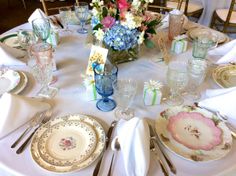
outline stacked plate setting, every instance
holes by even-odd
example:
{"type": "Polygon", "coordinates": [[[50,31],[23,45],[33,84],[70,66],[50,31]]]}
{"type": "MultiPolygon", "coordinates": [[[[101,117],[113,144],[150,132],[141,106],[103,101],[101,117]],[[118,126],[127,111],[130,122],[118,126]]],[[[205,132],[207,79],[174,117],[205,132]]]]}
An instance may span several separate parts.
{"type": "Polygon", "coordinates": [[[67,115],[69,116],[59,117],[51,120],[47,123],[39,128],[35,134],[31,146],[31,154],[33,159],[38,165],[47,170],[55,172],[69,172],[82,169],[88,166],[94,162],[99,156],[103,151],[105,144],[105,132],[101,125],[97,121],[91,117],[83,115],[67,115]]]}
{"type": "Polygon", "coordinates": [[[25,86],[26,87],[28,80],[28,79],[25,73],[21,71],[16,71],[9,69],[8,69],[1,74],[0,79],[0,95],[6,92],[13,93],[13,94],[17,94],[24,90],[25,86]]]}

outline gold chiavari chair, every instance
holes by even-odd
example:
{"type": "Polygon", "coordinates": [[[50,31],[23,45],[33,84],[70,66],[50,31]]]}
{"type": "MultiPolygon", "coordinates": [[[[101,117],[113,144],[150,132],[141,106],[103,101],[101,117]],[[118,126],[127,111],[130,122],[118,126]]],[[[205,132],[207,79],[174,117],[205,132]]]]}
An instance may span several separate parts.
{"type": "Polygon", "coordinates": [[[210,27],[213,28],[217,29],[217,30],[222,32],[225,33],[236,33],[236,10],[234,10],[236,4],[236,0],[232,0],[231,3],[230,8],[228,9],[218,9],[214,11],[212,18],[210,27]]]}

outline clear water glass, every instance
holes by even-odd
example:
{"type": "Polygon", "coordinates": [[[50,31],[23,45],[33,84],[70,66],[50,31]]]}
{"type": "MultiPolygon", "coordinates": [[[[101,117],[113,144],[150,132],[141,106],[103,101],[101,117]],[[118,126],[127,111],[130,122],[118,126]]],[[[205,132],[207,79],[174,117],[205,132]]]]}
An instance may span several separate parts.
{"type": "Polygon", "coordinates": [[[130,119],[133,117],[134,117],[134,111],[128,107],[132,106],[131,105],[135,96],[137,88],[137,84],[135,80],[127,79],[122,79],[124,80],[119,80],[113,85],[114,91],[113,97],[114,97],[116,101],[118,106],[115,112],[115,115],[118,120],[121,119],[129,120],[130,119]]]}
{"type": "Polygon", "coordinates": [[[55,96],[57,92],[57,88],[56,88],[49,86],[50,82],[51,82],[53,77],[52,72],[53,72],[52,51],[52,47],[50,44],[46,43],[36,43],[31,46],[29,55],[30,55],[29,61],[28,62],[28,66],[30,67],[34,77],[35,77],[36,81],[40,83],[41,84],[41,88],[37,95],[41,97],[51,98],[55,96]]]}
{"type": "Polygon", "coordinates": [[[187,90],[186,98],[192,100],[196,100],[200,99],[201,95],[199,91],[199,86],[201,85],[205,78],[207,70],[207,62],[206,60],[198,59],[190,59],[188,62],[188,68],[189,84],[187,90]]]}
{"type": "Polygon", "coordinates": [[[76,31],[79,33],[84,34],[88,33],[88,30],[84,28],[84,26],[86,23],[88,19],[89,15],[89,7],[87,2],[79,2],[75,4],[75,12],[76,16],[80,22],[81,26],[81,28],[76,31]]]}
{"type": "Polygon", "coordinates": [[[183,62],[179,61],[174,61],[169,63],[167,74],[167,82],[168,86],[170,89],[170,95],[166,102],[167,104],[175,106],[180,105],[184,102],[183,98],[182,98],[181,94],[184,90],[186,87],[188,83],[188,79],[187,64],[183,62]]]}
{"type": "Polygon", "coordinates": [[[96,107],[100,110],[105,112],[113,110],[116,106],[116,102],[113,99],[107,98],[113,94],[113,83],[117,81],[118,68],[116,66],[112,65],[105,65],[103,70],[101,66],[99,64],[94,67],[94,74],[96,91],[102,96],[102,99],[98,100],[97,104],[96,102],[96,107]]]}
{"type": "Polygon", "coordinates": [[[65,27],[65,31],[70,31],[68,27],[69,22],[70,23],[72,12],[71,7],[63,7],[59,8],[59,15],[64,27],[65,27]]]}
{"type": "Polygon", "coordinates": [[[33,31],[36,36],[45,43],[46,43],[46,41],[48,38],[50,34],[50,31],[51,29],[49,20],[44,18],[38,18],[32,21],[32,23],[33,31]]]}

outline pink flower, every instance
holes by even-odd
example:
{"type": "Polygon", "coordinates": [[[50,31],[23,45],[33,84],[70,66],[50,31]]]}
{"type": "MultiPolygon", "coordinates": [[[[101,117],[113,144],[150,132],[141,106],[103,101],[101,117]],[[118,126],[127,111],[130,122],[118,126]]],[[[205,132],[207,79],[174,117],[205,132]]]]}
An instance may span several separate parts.
{"type": "Polygon", "coordinates": [[[111,28],[115,23],[115,18],[114,18],[110,16],[107,16],[102,20],[101,24],[102,23],[105,28],[111,28]]]}
{"type": "Polygon", "coordinates": [[[117,2],[119,10],[122,11],[126,11],[130,6],[130,4],[125,0],[118,0],[117,2]]]}

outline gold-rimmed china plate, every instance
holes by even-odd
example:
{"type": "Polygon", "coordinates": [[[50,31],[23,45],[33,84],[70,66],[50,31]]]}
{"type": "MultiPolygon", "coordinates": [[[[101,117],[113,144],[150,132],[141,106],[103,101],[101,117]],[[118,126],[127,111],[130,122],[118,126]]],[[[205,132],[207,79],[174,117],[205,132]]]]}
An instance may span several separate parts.
{"type": "Polygon", "coordinates": [[[230,65],[225,65],[219,66],[215,69],[213,70],[212,75],[213,80],[221,87],[224,88],[228,88],[236,86],[236,65],[228,64],[230,65]]]}
{"type": "Polygon", "coordinates": [[[88,166],[96,160],[102,152],[105,145],[105,132],[100,124],[96,120],[89,116],[76,114],[77,115],[70,115],[53,119],[38,129],[33,139],[31,146],[31,154],[33,159],[38,165],[47,170],[54,172],[62,173],[67,172],[71,172],[76,170],[80,170],[88,166]]]}
{"type": "Polygon", "coordinates": [[[13,89],[17,87],[20,82],[20,74],[16,71],[9,69],[5,71],[0,77],[0,94],[7,92],[9,92],[13,90],[13,89]]]}
{"type": "Polygon", "coordinates": [[[160,139],[164,146],[174,153],[183,158],[191,161],[198,162],[207,162],[216,160],[220,159],[230,152],[232,146],[232,138],[230,130],[227,127],[217,116],[206,110],[193,106],[175,106],[177,107],[172,107],[162,112],[156,122],[156,131],[160,139]]]}

